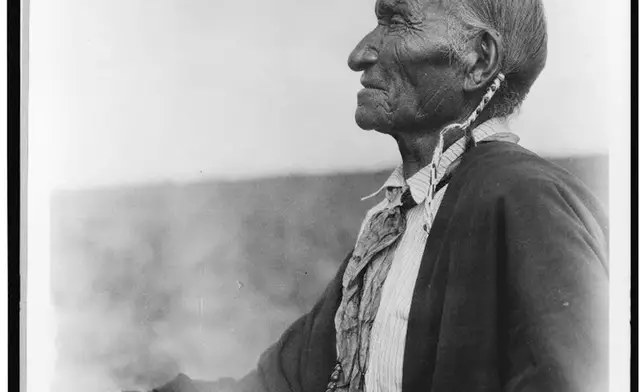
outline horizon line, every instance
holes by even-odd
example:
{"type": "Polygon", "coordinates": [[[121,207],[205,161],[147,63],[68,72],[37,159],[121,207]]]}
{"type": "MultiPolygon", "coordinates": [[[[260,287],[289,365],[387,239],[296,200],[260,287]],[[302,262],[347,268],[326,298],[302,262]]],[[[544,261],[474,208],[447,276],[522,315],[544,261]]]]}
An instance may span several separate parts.
{"type": "MultiPolygon", "coordinates": [[[[80,184],[56,186],[52,186],[51,191],[52,196],[56,194],[74,192],[113,190],[125,188],[136,188],[170,186],[184,186],[197,185],[201,183],[233,183],[248,182],[295,177],[313,177],[332,176],[375,173],[394,169],[398,163],[379,165],[370,168],[362,167],[334,169],[329,170],[323,169],[268,171],[262,173],[228,174],[200,175],[184,176],[184,178],[151,178],[140,180],[129,180],[90,184],[80,184]]],[[[583,159],[609,159],[609,153],[587,153],[577,155],[548,156],[543,158],[550,160],[583,159]]]]}

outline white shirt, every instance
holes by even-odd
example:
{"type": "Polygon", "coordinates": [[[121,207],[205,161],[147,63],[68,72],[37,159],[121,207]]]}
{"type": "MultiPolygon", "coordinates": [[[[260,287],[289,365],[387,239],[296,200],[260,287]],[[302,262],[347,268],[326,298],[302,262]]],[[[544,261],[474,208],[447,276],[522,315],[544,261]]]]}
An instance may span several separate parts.
{"type": "MultiPolygon", "coordinates": [[[[381,188],[373,194],[363,199],[371,198],[390,187],[398,187],[409,186],[412,196],[418,205],[407,212],[407,228],[396,245],[391,267],[383,286],[380,304],[371,332],[370,351],[365,379],[367,392],[400,392],[402,388],[402,372],[407,325],[413,292],[428,234],[423,226],[427,224],[430,229],[446,190],[447,186],[438,191],[432,201],[427,199],[430,183],[429,166],[422,169],[407,180],[403,177],[402,165],[397,167],[381,188]]],[[[490,120],[473,130],[474,139],[478,142],[490,138],[499,139],[507,137],[514,141],[519,138],[507,131],[504,124],[497,120],[490,120]]],[[[448,148],[443,154],[439,163],[437,173],[438,182],[452,166],[457,165],[465,147],[465,138],[461,138],[448,148]]],[[[385,208],[394,206],[401,201],[392,199],[388,191],[386,197],[368,212],[362,225],[362,228],[373,214],[385,208]]]]}

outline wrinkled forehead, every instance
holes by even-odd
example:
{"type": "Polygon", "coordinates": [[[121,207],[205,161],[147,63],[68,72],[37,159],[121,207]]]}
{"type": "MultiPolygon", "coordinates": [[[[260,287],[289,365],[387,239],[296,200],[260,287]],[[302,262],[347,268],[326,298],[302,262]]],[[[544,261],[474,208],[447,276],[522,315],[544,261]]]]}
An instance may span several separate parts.
{"type": "Polygon", "coordinates": [[[385,12],[396,12],[408,14],[416,14],[423,13],[431,9],[437,10],[438,9],[445,9],[450,1],[446,0],[377,0],[375,5],[376,13],[385,12]]]}

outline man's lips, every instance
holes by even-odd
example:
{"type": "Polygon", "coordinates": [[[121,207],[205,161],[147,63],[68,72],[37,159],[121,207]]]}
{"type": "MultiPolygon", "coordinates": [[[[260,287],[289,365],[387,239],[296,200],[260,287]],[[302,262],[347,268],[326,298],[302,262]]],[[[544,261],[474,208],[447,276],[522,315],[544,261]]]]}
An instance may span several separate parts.
{"type": "Polygon", "coordinates": [[[365,89],[378,90],[385,90],[381,87],[373,84],[363,84],[363,85],[365,89]]]}
{"type": "Polygon", "coordinates": [[[363,76],[360,81],[360,82],[364,88],[371,89],[384,90],[384,87],[372,80],[367,79],[363,76]]]}

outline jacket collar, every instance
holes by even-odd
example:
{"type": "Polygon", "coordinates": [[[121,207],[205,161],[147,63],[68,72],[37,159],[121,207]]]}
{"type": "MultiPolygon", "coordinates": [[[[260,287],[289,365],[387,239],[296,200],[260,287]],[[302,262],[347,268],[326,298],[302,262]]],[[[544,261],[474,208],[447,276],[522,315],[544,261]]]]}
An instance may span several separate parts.
{"type": "MultiPolygon", "coordinates": [[[[424,202],[428,194],[431,185],[430,174],[431,169],[430,165],[424,167],[408,179],[404,179],[403,168],[402,164],[399,164],[383,185],[374,192],[362,198],[362,201],[375,197],[384,190],[387,191],[385,197],[391,202],[395,195],[392,191],[397,188],[402,188],[409,187],[411,194],[417,204],[424,202]]],[[[495,140],[507,141],[518,143],[519,137],[511,132],[505,121],[495,118],[487,121],[481,124],[471,132],[476,143],[495,140]]],[[[462,137],[446,147],[439,163],[437,181],[440,181],[446,173],[452,170],[455,165],[459,162],[461,157],[465,150],[466,142],[466,138],[462,137]]]]}

